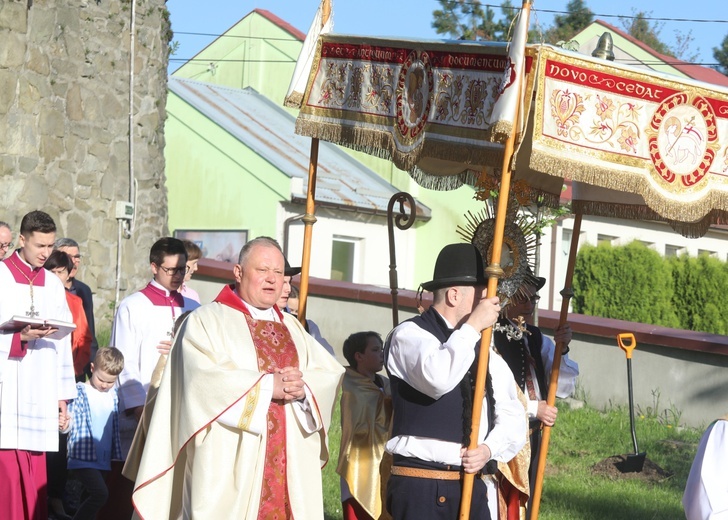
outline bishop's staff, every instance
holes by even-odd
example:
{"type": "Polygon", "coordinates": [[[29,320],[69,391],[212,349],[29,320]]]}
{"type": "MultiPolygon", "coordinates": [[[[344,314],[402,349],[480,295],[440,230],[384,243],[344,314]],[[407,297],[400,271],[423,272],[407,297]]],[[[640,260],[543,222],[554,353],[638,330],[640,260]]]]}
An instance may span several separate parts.
{"type": "MultiPolygon", "coordinates": [[[[331,0],[322,0],[306,37],[294,71],[284,104],[292,108],[300,108],[302,103],[305,90],[318,40],[321,35],[329,32],[333,29],[332,6],[331,0]]],[[[304,226],[304,235],[301,272],[298,319],[305,326],[310,265],[313,225],[316,221],[315,212],[315,197],[319,144],[319,138],[312,138],[309,161],[306,210],[303,218],[304,226]]]]}
{"type": "MultiPolygon", "coordinates": [[[[519,124],[519,119],[526,119],[521,117],[521,106],[524,100],[525,46],[527,39],[531,5],[531,0],[524,0],[518,19],[509,51],[507,64],[500,90],[500,95],[494,106],[491,120],[497,123],[501,116],[513,122],[505,144],[501,178],[490,263],[486,270],[488,275],[487,298],[497,295],[498,280],[504,273],[500,265],[511,179],[513,157],[517,139],[521,137],[523,125],[519,124]]],[[[485,393],[492,330],[492,326],[482,332],[477,368],[473,403],[482,403],[485,393]]],[[[459,516],[460,520],[470,519],[470,511],[475,474],[466,473],[463,478],[463,482],[459,516]]],[[[478,445],[480,423],[483,406],[473,405],[472,426],[469,449],[476,449],[478,445]]]]}

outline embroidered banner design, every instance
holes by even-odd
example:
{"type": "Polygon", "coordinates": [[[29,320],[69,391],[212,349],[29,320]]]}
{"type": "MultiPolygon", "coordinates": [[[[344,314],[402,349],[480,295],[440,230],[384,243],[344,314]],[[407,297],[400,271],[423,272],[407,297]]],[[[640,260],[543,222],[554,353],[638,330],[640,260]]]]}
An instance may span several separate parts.
{"type": "MultiPolygon", "coordinates": [[[[483,42],[421,42],[357,37],[328,34],[320,37],[296,128],[296,133],[322,139],[392,160],[396,166],[409,172],[421,185],[436,189],[456,188],[463,182],[454,176],[470,172],[476,177],[485,168],[501,168],[504,149],[503,143],[514,126],[505,114],[493,118],[494,106],[511,78],[506,44],[483,42]]],[[[525,91],[532,92],[534,51],[526,51],[525,91]]],[[[557,201],[561,188],[561,181],[549,186],[557,201]]],[[[528,113],[530,102],[526,102],[524,113],[528,113]]]]}
{"type": "MultiPolygon", "coordinates": [[[[718,87],[610,63],[547,47],[540,48],[530,169],[613,190],[639,195],[647,206],[633,215],[619,215],[635,218],[657,217],[663,220],[690,223],[713,221],[728,209],[728,91],[718,87]]],[[[615,215],[615,203],[609,202],[600,210],[597,202],[592,201],[589,214],[615,215]]]]}

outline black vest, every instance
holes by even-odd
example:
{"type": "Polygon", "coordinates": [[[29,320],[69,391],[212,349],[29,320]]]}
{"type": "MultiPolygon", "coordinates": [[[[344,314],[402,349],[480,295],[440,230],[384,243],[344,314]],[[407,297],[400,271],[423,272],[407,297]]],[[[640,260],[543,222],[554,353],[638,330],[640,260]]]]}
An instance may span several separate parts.
{"type": "MultiPolygon", "coordinates": [[[[403,435],[412,435],[459,443],[465,446],[469,445],[469,439],[471,431],[473,391],[475,372],[477,365],[477,348],[479,344],[474,346],[476,350],[476,360],[459,385],[436,400],[418,391],[407,383],[388,372],[392,392],[393,406],[393,418],[392,437],[403,435]]],[[[431,306],[426,312],[409,320],[434,336],[442,343],[446,343],[453,331],[431,306]]],[[[494,402],[492,396],[492,385],[489,374],[487,380],[487,407],[489,431],[493,428],[495,415],[494,402]]],[[[385,344],[385,359],[388,358],[391,338],[391,333],[385,344]]]]}
{"type": "MultiPolygon", "coordinates": [[[[527,331],[531,334],[524,333],[524,338],[527,338],[527,347],[525,339],[517,340],[513,339],[509,341],[505,333],[494,330],[493,334],[495,346],[510,368],[518,385],[528,398],[526,386],[526,373],[528,369],[527,348],[535,363],[535,370],[540,391],[544,400],[548,391],[545,378],[545,371],[541,354],[541,350],[543,338],[540,329],[531,325],[527,325],[527,331]]],[[[508,320],[502,318],[498,320],[498,324],[505,326],[509,324],[508,320]]]]}

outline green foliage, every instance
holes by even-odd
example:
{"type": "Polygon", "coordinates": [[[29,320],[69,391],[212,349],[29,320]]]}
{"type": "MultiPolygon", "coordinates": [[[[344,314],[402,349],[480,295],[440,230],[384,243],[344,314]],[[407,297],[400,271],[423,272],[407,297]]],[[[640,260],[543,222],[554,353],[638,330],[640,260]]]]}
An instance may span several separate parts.
{"type": "Polygon", "coordinates": [[[462,0],[438,0],[442,8],[434,11],[432,26],[438,34],[443,34],[455,39],[471,40],[504,41],[508,40],[508,31],[510,23],[510,19],[513,15],[513,7],[510,0],[507,0],[501,4],[502,17],[497,21],[495,11],[489,6],[483,7],[479,0],[466,1],[462,0]]]}
{"type": "Polygon", "coordinates": [[[600,411],[587,407],[576,410],[569,409],[564,403],[559,403],[558,419],[552,432],[542,498],[540,520],[573,520],[654,519],[673,520],[684,516],[681,500],[689,471],[702,431],[694,429],[678,428],[651,417],[637,417],[636,430],[641,451],[646,451],[648,459],[674,475],[655,484],[626,476],[620,479],[594,474],[591,467],[610,456],[632,453],[629,413],[623,406],[600,411]]]}
{"type": "Polygon", "coordinates": [[[658,253],[639,242],[633,242],[625,246],[613,247],[608,242],[596,246],[583,246],[576,258],[573,284],[575,295],[573,302],[575,312],[583,314],[672,327],[679,327],[679,321],[672,304],[673,289],[670,268],[658,253]]]}
{"type": "Polygon", "coordinates": [[[651,16],[652,12],[637,11],[633,9],[633,18],[625,18],[621,20],[624,28],[630,35],[662,54],[674,57],[675,53],[671,50],[669,46],[660,40],[660,33],[662,29],[662,25],[655,23],[651,25],[646,18],[651,16]]]}
{"type": "Polygon", "coordinates": [[[726,35],[722,42],[720,47],[713,47],[713,56],[719,64],[718,70],[725,75],[728,75],[728,35],[726,35]]]}
{"type": "Polygon", "coordinates": [[[579,32],[592,23],[595,14],[586,6],[584,0],[571,0],[567,5],[567,13],[563,15],[558,15],[554,17],[554,25],[546,31],[545,40],[548,43],[556,44],[560,42],[566,42],[570,40],[579,32]]]}
{"type": "Polygon", "coordinates": [[[728,288],[728,264],[704,254],[696,258],[685,255],[668,259],[674,286],[674,307],[679,318],[681,327],[685,329],[727,335],[728,331],[728,302],[725,297],[726,288],[728,288]]]}

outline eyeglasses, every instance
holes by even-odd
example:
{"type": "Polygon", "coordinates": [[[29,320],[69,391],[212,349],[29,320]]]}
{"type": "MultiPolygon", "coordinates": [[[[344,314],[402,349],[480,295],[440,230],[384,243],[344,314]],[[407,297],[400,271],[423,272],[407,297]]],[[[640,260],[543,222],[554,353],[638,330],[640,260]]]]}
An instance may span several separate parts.
{"type": "Polygon", "coordinates": [[[6,250],[10,248],[12,248],[13,244],[12,242],[9,242],[5,243],[0,243],[0,249],[6,250]]]}
{"type": "Polygon", "coordinates": [[[173,268],[174,267],[156,266],[170,276],[185,275],[189,270],[188,266],[177,267],[173,268]]]}

